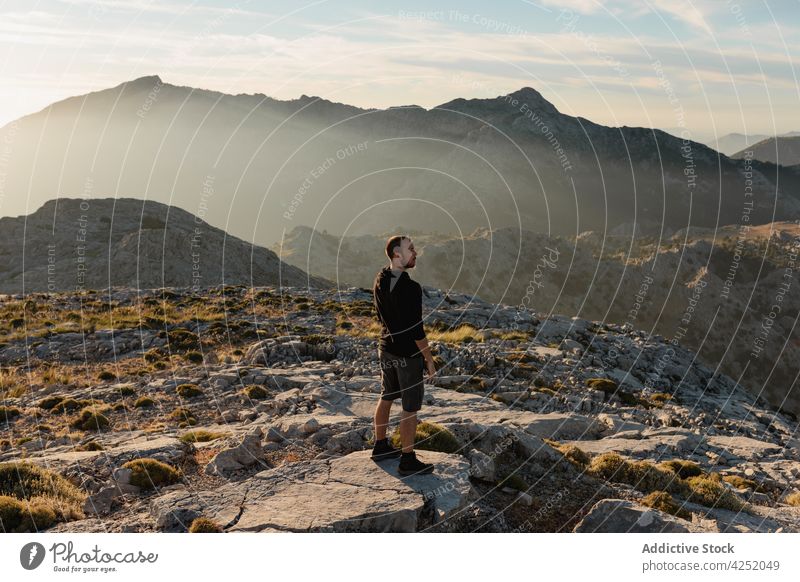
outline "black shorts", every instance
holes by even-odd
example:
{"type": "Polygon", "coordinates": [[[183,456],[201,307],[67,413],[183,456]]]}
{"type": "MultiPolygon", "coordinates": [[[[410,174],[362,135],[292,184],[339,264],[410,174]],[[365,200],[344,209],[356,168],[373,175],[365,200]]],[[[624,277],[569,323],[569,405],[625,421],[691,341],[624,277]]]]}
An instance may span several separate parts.
{"type": "Polygon", "coordinates": [[[401,397],[402,409],[410,413],[421,409],[424,392],[423,376],[424,370],[424,357],[403,357],[379,350],[379,361],[381,368],[381,399],[390,401],[401,397]]]}

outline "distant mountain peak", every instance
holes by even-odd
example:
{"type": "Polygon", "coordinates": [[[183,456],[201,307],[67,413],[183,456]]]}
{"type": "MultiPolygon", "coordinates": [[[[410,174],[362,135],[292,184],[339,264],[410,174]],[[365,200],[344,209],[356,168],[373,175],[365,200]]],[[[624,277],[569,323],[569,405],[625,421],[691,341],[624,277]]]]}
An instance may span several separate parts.
{"type": "Polygon", "coordinates": [[[122,84],[129,87],[151,87],[155,85],[159,85],[163,84],[163,82],[159,75],[150,75],[146,76],[142,76],[122,84]]]}
{"type": "Polygon", "coordinates": [[[545,98],[535,88],[525,86],[513,92],[493,98],[471,99],[458,98],[436,107],[438,109],[453,109],[458,110],[462,109],[466,106],[471,108],[476,106],[484,108],[488,107],[493,109],[499,106],[503,108],[512,107],[523,110],[523,104],[526,109],[548,114],[560,114],[557,108],[545,98]]]}
{"type": "Polygon", "coordinates": [[[540,111],[545,111],[551,113],[558,113],[558,109],[553,104],[543,97],[541,93],[534,88],[526,86],[505,96],[500,97],[499,99],[508,101],[508,97],[518,101],[520,104],[525,103],[528,108],[540,111]]]}

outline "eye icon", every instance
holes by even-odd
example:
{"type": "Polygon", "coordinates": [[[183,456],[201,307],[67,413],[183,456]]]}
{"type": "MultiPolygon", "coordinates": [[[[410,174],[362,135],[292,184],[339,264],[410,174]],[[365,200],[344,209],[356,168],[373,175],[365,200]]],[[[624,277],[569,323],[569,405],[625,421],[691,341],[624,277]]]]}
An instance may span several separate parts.
{"type": "Polygon", "coordinates": [[[23,546],[20,552],[20,562],[23,568],[27,570],[33,570],[40,566],[44,559],[45,555],[45,549],[43,545],[37,542],[30,542],[23,546]]]}

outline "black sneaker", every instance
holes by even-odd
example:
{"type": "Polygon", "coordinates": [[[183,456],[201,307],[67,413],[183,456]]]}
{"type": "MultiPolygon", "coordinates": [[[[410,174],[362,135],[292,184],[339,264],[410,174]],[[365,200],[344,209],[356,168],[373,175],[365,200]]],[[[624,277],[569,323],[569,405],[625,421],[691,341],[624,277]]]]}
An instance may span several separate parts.
{"type": "Polygon", "coordinates": [[[372,451],[371,458],[377,461],[400,457],[402,451],[393,447],[388,441],[387,439],[376,442],[372,451]]]}
{"type": "Polygon", "coordinates": [[[427,474],[432,473],[434,469],[434,464],[421,462],[412,450],[410,454],[403,453],[398,467],[398,474],[406,476],[410,475],[427,474]]]}

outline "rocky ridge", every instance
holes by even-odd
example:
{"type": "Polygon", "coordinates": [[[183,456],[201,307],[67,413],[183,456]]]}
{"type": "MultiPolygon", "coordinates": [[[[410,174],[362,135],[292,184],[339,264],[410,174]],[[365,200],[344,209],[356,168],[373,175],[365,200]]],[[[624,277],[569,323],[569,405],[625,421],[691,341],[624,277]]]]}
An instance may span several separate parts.
{"type": "MultiPolygon", "coordinates": [[[[354,287],[334,292],[314,289],[225,287],[207,290],[206,304],[217,298],[225,305],[225,323],[196,321],[179,329],[195,334],[201,358],[189,357],[176,326],[165,322],[163,332],[140,328],[54,333],[39,343],[9,337],[0,351],[3,367],[33,367],[27,389],[5,394],[1,462],[29,462],[66,476],[84,492],[83,518],[55,524],[44,531],[187,531],[200,516],[228,531],[800,531],[800,509],[794,505],[800,477],[800,454],[796,420],[772,409],[733,380],[699,363],[694,353],[674,343],[624,326],[554,315],[550,317],[424,286],[423,315],[439,371],[427,388],[420,419],[440,429],[439,438],[420,442],[419,457],[437,463],[435,474],[402,479],[396,473],[396,460],[375,464],[368,457],[379,378],[370,291],[354,287]],[[181,472],[179,479],[146,487],[136,479],[130,461],[157,460],[181,472]],[[97,429],[58,433],[59,422],[74,427],[74,411],[89,405],[101,408],[108,422],[97,429]],[[705,481],[695,483],[675,473],[664,483],[665,464],[681,462],[695,466],[705,481]],[[81,381],[77,369],[107,369],[113,363],[113,379],[81,381]],[[603,462],[619,458],[619,466],[643,471],[641,480],[604,470],[603,462]],[[56,369],[75,371],[63,380],[39,379],[38,368],[56,369]],[[653,503],[650,494],[665,489],[679,509],[653,503]],[[252,308],[265,302],[281,308],[269,317],[252,308]],[[228,332],[222,341],[210,341],[220,326],[228,332]],[[169,352],[156,361],[152,350],[169,352]],[[77,344],[86,344],[80,359],[77,344]]],[[[111,288],[99,295],[117,310],[159,298],[179,306],[193,295],[182,289],[139,291],[111,288]]],[[[54,311],[77,300],[73,294],[43,296],[54,311]]],[[[6,303],[37,298],[4,297],[6,303]]]]}

